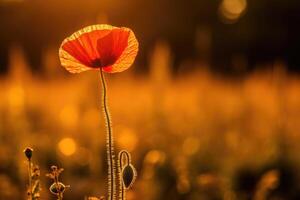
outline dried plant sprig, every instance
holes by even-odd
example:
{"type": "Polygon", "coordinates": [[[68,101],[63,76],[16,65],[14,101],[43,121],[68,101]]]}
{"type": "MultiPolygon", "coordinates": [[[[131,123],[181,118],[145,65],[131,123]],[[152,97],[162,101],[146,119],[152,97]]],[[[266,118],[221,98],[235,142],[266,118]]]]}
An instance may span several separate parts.
{"type": "Polygon", "coordinates": [[[49,187],[50,192],[56,196],[57,198],[57,200],[62,200],[63,198],[64,193],[66,189],[70,187],[69,185],[64,185],[61,181],[60,183],[59,178],[60,174],[65,170],[63,168],[59,168],[56,166],[51,166],[51,172],[45,175],[49,178],[53,180],[53,184],[49,187]]]}
{"type": "Polygon", "coordinates": [[[26,148],[25,148],[23,152],[24,152],[24,153],[27,158],[28,168],[27,167],[28,173],[28,182],[27,195],[29,200],[32,200],[33,199],[32,192],[32,179],[31,181],[32,173],[32,162],[31,160],[33,152],[33,149],[29,147],[28,147],[26,148]]]}
{"type": "Polygon", "coordinates": [[[37,200],[40,199],[40,192],[41,190],[39,176],[40,178],[40,170],[38,165],[35,165],[32,169],[32,174],[31,178],[32,184],[32,189],[31,194],[32,192],[32,198],[33,200],[37,200]]]}
{"type": "Polygon", "coordinates": [[[256,189],[253,200],[266,200],[269,193],[271,191],[277,188],[279,184],[280,180],[280,173],[278,170],[274,169],[272,169],[263,174],[256,187],[256,189]]]}
{"type": "Polygon", "coordinates": [[[119,198],[121,200],[125,200],[126,198],[126,190],[130,189],[135,181],[136,180],[137,174],[135,167],[131,164],[131,156],[129,152],[125,150],[121,150],[123,151],[119,152],[118,159],[118,165],[119,181],[119,185],[120,189],[119,198]]]}
{"type": "Polygon", "coordinates": [[[23,151],[27,159],[28,169],[27,167],[28,173],[28,180],[27,195],[27,199],[30,200],[38,200],[40,197],[40,192],[41,190],[39,176],[40,178],[40,171],[38,165],[34,165],[32,161],[33,151],[33,149],[29,147],[27,147],[23,151]]]}

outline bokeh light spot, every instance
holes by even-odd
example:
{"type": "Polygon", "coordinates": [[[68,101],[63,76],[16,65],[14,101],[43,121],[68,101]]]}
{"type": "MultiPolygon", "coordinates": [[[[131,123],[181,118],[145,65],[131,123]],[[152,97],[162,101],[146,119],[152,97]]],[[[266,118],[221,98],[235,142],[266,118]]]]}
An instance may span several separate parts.
{"type": "Polygon", "coordinates": [[[237,21],[245,11],[247,7],[247,1],[245,0],[223,0],[221,4],[220,5],[219,10],[221,17],[225,24],[226,23],[233,23],[237,21]]]}
{"type": "Polygon", "coordinates": [[[164,152],[157,150],[153,150],[149,151],[146,155],[145,160],[146,163],[152,164],[163,163],[165,160],[166,156],[164,152]]]}
{"type": "Polygon", "coordinates": [[[58,143],[58,147],[60,151],[60,152],[66,156],[70,156],[74,154],[76,150],[76,145],[75,141],[71,138],[64,138],[58,143]]]}

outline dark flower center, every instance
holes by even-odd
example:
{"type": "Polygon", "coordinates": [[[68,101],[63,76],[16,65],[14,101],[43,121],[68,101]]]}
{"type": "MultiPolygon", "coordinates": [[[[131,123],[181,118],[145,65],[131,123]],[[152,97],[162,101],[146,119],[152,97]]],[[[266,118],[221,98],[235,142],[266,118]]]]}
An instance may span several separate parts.
{"type": "Polygon", "coordinates": [[[102,65],[102,64],[101,60],[99,58],[95,58],[97,59],[92,60],[91,65],[91,67],[96,68],[104,67],[102,65]]]}
{"type": "Polygon", "coordinates": [[[104,59],[97,58],[91,61],[91,67],[94,68],[100,68],[109,66],[113,64],[114,64],[114,62],[118,59],[112,56],[110,56],[104,59]]]}

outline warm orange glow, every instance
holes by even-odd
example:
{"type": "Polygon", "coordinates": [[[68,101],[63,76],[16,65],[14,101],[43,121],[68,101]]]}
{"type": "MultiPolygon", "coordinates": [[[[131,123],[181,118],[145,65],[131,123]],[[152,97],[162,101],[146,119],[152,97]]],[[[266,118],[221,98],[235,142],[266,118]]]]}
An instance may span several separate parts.
{"type": "Polygon", "coordinates": [[[0,53],[0,200],[58,200],[166,200],[300,200],[300,61],[298,17],[300,13],[300,0],[257,1],[243,0],[192,0],[188,1],[114,0],[0,0],[0,20],[1,24],[0,53]],[[45,175],[52,171],[54,165],[65,170],[56,180],[48,179],[45,175]],[[51,194],[66,190],[63,198],[51,194]],[[125,184],[126,198],[119,192],[125,184]],[[30,146],[33,151],[22,152],[30,146]],[[42,190],[37,194],[39,186],[42,190]]]}
{"type": "Polygon", "coordinates": [[[9,89],[11,90],[9,90],[7,95],[8,99],[8,101],[11,107],[15,109],[17,109],[21,107],[24,103],[24,91],[22,87],[20,86],[15,86],[11,88],[9,89]]]}
{"type": "Polygon", "coordinates": [[[66,127],[70,128],[75,126],[78,120],[79,116],[78,117],[78,112],[76,107],[71,105],[67,105],[69,106],[65,106],[61,111],[59,117],[61,121],[62,125],[64,125],[66,127]]]}
{"type": "Polygon", "coordinates": [[[227,22],[235,22],[245,11],[247,7],[247,1],[245,0],[223,0],[220,6],[219,10],[222,17],[227,22]]]}
{"type": "Polygon", "coordinates": [[[104,24],[99,25],[94,25],[86,27],[76,32],[62,42],[59,53],[61,63],[70,73],[78,73],[89,70],[97,69],[101,69],[106,72],[111,73],[124,71],[131,66],[134,61],[138,51],[138,42],[133,32],[128,28],[124,27],[120,28],[104,24]]]}
{"type": "Polygon", "coordinates": [[[70,156],[74,154],[77,148],[75,141],[71,138],[66,137],[68,138],[64,138],[58,143],[58,147],[60,151],[60,152],[66,156],[70,156]]]}
{"type": "Polygon", "coordinates": [[[151,164],[155,164],[164,162],[166,154],[165,156],[165,153],[158,150],[150,150],[152,151],[148,152],[145,158],[145,162],[151,164]]]}
{"type": "Polygon", "coordinates": [[[185,139],[183,144],[182,147],[183,152],[187,155],[191,155],[197,152],[198,151],[200,142],[198,138],[190,137],[186,139],[185,139]]]}
{"type": "Polygon", "coordinates": [[[116,138],[117,140],[117,144],[121,147],[119,148],[125,149],[129,151],[131,151],[135,148],[138,141],[137,137],[133,130],[132,130],[128,128],[121,128],[119,133],[118,133],[116,138]]]}

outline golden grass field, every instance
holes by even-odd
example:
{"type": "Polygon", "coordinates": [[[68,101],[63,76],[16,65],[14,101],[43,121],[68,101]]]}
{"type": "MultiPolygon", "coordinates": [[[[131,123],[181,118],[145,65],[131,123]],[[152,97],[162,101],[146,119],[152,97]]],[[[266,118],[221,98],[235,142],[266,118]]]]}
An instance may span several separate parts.
{"type": "MultiPolygon", "coordinates": [[[[121,74],[106,76],[108,80],[108,95],[117,150],[126,149],[132,153],[132,160],[138,171],[137,181],[127,195],[127,200],[207,200],[223,199],[228,200],[299,199],[300,135],[300,77],[286,72],[281,64],[275,64],[273,70],[255,71],[241,78],[224,77],[199,67],[199,71],[187,71],[174,76],[169,72],[170,64],[167,50],[163,48],[152,57],[149,74],[139,75],[130,70],[121,74]]],[[[106,186],[105,124],[101,110],[101,90],[98,73],[89,72],[78,75],[72,75],[64,72],[53,52],[45,55],[42,75],[30,72],[21,51],[16,47],[11,53],[10,72],[0,78],[0,200],[26,199],[27,170],[23,149],[30,145],[34,150],[33,161],[40,166],[42,186],[41,199],[54,199],[48,191],[50,182],[45,176],[52,164],[65,168],[62,177],[63,182],[71,186],[65,194],[65,199],[82,199],[86,196],[105,196],[106,186]]]]}

